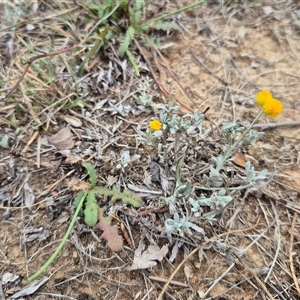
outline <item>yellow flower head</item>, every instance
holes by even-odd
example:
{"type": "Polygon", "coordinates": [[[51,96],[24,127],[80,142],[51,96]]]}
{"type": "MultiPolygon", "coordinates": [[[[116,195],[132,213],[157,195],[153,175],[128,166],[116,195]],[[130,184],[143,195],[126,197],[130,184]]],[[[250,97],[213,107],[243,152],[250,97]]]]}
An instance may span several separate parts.
{"type": "Polygon", "coordinates": [[[158,119],[154,119],[156,120],[150,121],[149,126],[150,130],[154,131],[158,131],[161,130],[162,126],[162,124],[158,119]]]}
{"type": "Polygon", "coordinates": [[[272,92],[270,92],[266,90],[262,90],[256,94],[256,100],[257,104],[261,106],[264,113],[265,114],[269,117],[273,118],[280,114],[282,112],[283,108],[283,106],[281,102],[273,97],[271,93],[272,92]]]}
{"type": "Polygon", "coordinates": [[[267,102],[265,101],[270,101],[268,100],[273,99],[273,97],[271,93],[272,92],[270,92],[266,90],[261,90],[261,91],[257,93],[256,97],[256,101],[258,105],[262,106],[267,102]]]}
{"type": "Polygon", "coordinates": [[[265,102],[263,106],[262,107],[263,111],[268,117],[273,118],[280,114],[282,112],[283,108],[283,107],[282,103],[278,100],[274,98],[272,98],[265,102]]]}

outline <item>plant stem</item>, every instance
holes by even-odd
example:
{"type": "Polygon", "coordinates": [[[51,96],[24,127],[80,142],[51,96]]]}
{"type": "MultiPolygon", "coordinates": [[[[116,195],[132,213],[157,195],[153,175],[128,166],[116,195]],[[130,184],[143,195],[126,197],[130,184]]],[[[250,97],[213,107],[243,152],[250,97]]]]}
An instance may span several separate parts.
{"type": "Polygon", "coordinates": [[[136,76],[140,76],[140,74],[139,69],[134,60],[133,56],[129,50],[127,48],[126,52],[127,56],[128,56],[129,60],[131,63],[135,71],[136,76]]]}
{"type": "Polygon", "coordinates": [[[68,238],[74,225],[78,215],[81,209],[87,194],[87,192],[85,192],[76,210],[69,226],[62,240],[56,250],[51,256],[45,264],[34,274],[26,280],[23,280],[22,284],[24,285],[28,284],[42,274],[50,265],[51,264],[62,249],[68,238]]]}
{"type": "Polygon", "coordinates": [[[262,109],[253,121],[248,127],[241,135],[231,147],[227,149],[225,153],[223,158],[222,163],[219,167],[217,171],[220,171],[223,167],[228,158],[230,158],[236,151],[239,147],[241,142],[243,141],[245,137],[253,127],[253,126],[259,119],[263,113],[263,111],[262,109]]]}
{"type": "Polygon", "coordinates": [[[207,1],[205,0],[201,0],[194,3],[183,7],[179,9],[163,15],[152,19],[144,23],[143,23],[136,28],[141,29],[143,29],[143,27],[147,27],[149,25],[154,22],[156,22],[163,19],[168,17],[179,13],[186,10],[190,9],[199,5],[207,1]]]}

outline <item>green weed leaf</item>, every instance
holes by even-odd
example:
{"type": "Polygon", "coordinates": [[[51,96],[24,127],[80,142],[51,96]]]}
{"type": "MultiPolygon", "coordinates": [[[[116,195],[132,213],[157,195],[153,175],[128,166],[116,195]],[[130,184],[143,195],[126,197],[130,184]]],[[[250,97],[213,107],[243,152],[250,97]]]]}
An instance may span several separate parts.
{"type": "Polygon", "coordinates": [[[97,176],[96,171],[94,167],[91,163],[82,163],[83,167],[85,167],[89,175],[91,184],[91,188],[94,188],[96,184],[97,180],[97,176]]]}
{"type": "Polygon", "coordinates": [[[91,227],[95,225],[97,222],[98,218],[97,213],[98,215],[98,205],[96,200],[94,191],[89,191],[86,198],[86,202],[84,211],[85,221],[86,224],[91,227]]]}
{"type": "Polygon", "coordinates": [[[128,55],[129,60],[131,63],[134,69],[137,76],[141,76],[140,75],[139,69],[134,60],[134,58],[130,51],[128,49],[126,52],[127,57],[128,55]]]}
{"type": "Polygon", "coordinates": [[[117,201],[119,198],[125,204],[129,204],[135,207],[139,207],[142,205],[142,201],[140,197],[137,195],[129,191],[126,191],[120,192],[114,185],[113,190],[113,196],[111,199],[111,203],[113,203],[117,201]]]}
{"type": "Polygon", "coordinates": [[[142,204],[142,199],[137,195],[129,191],[125,191],[121,192],[118,190],[116,186],[115,185],[111,191],[109,188],[103,187],[97,187],[93,189],[96,194],[105,196],[109,197],[113,197],[111,199],[111,203],[115,203],[119,198],[124,204],[129,204],[135,207],[140,207],[142,204]]]}
{"type": "Polygon", "coordinates": [[[155,29],[160,30],[162,30],[167,31],[173,29],[177,29],[178,27],[176,23],[174,22],[167,22],[159,21],[154,25],[155,29]]]}
{"type": "Polygon", "coordinates": [[[127,31],[123,41],[122,42],[118,50],[119,53],[121,57],[123,57],[131,42],[134,37],[135,33],[135,29],[131,26],[130,26],[127,31]]]}
{"type": "MultiPolygon", "coordinates": [[[[76,210],[77,208],[81,203],[82,202],[83,202],[85,197],[86,197],[87,192],[83,191],[80,191],[75,198],[73,204],[76,210]]],[[[79,214],[80,215],[82,215],[82,209],[80,209],[79,214]]]]}

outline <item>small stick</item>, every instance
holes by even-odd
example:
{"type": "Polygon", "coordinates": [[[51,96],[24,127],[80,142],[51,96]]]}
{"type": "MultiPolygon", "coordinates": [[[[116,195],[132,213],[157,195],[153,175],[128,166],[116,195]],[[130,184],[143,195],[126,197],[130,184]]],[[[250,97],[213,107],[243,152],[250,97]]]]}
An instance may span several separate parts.
{"type": "Polygon", "coordinates": [[[171,275],[165,284],[162,290],[157,299],[158,300],[162,300],[162,298],[169,285],[170,284],[172,279],[182,266],[187,260],[200,250],[203,245],[200,245],[187,255],[175,269],[172,273],[171,275]]]}
{"type": "Polygon", "coordinates": [[[38,170],[40,168],[41,158],[41,137],[42,136],[38,135],[37,142],[37,166],[38,170]]]}
{"type": "Polygon", "coordinates": [[[39,135],[39,131],[35,131],[34,133],[29,140],[25,146],[22,151],[22,153],[25,153],[27,149],[39,135]]]}
{"type": "Polygon", "coordinates": [[[290,232],[290,242],[289,253],[289,257],[290,267],[294,283],[298,293],[300,296],[300,290],[297,278],[295,274],[295,270],[294,267],[292,254],[293,248],[294,230],[296,221],[297,219],[297,212],[294,212],[294,214],[292,222],[292,226],[290,232]]]}
{"type": "Polygon", "coordinates": [[[235,265],[235,263],[232,263],[222,275],[218,277],[205,293],[202,297],[204,300],[205,298],[209,293],[220,281],[224,276],[226,276],[235,265]]]}
{"type": "Polygon", "coordinates": [[[0,108],[0,112],[6,112],[10,109],[15,107],[17,105],[15,104],[11,104],[0,108]]]}
{"type": "MultiPolygon", "coordinates": [[[[151,276],[149,276],[149,279],[152,280],[160,282],[163,282],[165,283],[169,280],[161,277],[151,276]]],[[[170,284],[176,285],[182,287],[188,287],[190,286],[186,284],[181,282],[175,281],[170,281],[170,284]]]]}
{"type": "Polygon", "coordinates": [[[249,271],[251,274],[255,279],[259,286],[263,289],[266,294],[271,300],[275,300],[268,290],[265,285],[259,278],[252,269],[248,267],[245,261],[246,260],[244,260],[240,257],[238,257],[239,262],[240,261],[247,271],[249,271]]]}
{"type": "Polygon", "coordinates": [[[261,130],[267,130],[275,128],[286,128],[298,126],[300,125],[300,122],[298,121],[295,122],[279,123],[258,124],[256,124],[252,127],[255,128],[259,128],[261,130]]]}
{"type": "Polygon", "coordinates": [[[73,173],[75,172],[75,169],[73,169],[61,178],[59,179],[55,182],[49,187],[44,191],[37,196],[36,199],[38,199],[43,196],[47,194],[53,189],[61,182],[73,173]]]}

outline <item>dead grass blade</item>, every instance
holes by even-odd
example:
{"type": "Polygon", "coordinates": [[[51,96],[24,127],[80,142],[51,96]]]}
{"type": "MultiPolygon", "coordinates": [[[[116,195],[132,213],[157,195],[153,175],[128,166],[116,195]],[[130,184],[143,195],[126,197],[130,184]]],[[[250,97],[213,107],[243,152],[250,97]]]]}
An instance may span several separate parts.
{"type": "Polygon", "coordinates": [[[54,56],[71,51],[77,48],[78,46],[79,45],[74,45],[74,46],[63,49],[60,50],[55,52],[44,54],[38,55],[30,59],[27,63],[27,65],[23,73],[19,78],[15,84],[4,98],[5,99],[11,96],[15,91],[23,79],[28,70],[30,66],[34,61],[39,59],[41,58],[54,56]]]}

